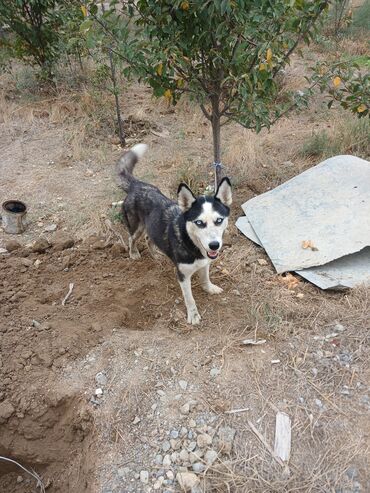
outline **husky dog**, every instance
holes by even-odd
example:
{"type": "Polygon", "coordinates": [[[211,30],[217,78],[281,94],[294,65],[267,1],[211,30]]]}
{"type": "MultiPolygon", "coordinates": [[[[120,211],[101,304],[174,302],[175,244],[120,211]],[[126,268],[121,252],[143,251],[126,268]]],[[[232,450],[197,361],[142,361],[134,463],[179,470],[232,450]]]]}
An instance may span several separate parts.
{"type": "Polygon", "coordinates": [[[135,178],[132,174],[135,165],[148,148],[145,144],[137,144],[122,156],[117,165],[117,169],[120,185],[127,194],[122,206],[123,221],[129,232],[129,254],[132,259],[141,258],[136,244],[143,235],[147,234],[149,251],[153,254],[155,246],[170,258],[176,267],[178,279],[183,295],[187,311],[187,322],[194,325],[199,324],[201,318],[194,300],[191,287],[191,276],[198,271],[202,288],[210,294],[220,294],[223,290],[211,282],[209,276],[209,270],[211,261],[217,258],[222,246],[223,234],[227,226],[232,198],[231,185],[229,179],[225,177],[220,183],[214,196],[202,196],[196,197],[186,184],[180,183],[178,190],[178,204],[162,194],[158,188],[135,178]]]}

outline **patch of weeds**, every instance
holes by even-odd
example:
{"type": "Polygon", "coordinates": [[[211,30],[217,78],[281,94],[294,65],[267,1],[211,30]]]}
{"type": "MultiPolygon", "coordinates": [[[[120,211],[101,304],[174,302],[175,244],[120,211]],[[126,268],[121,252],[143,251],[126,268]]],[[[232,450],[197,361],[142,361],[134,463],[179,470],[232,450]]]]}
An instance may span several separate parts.
{"type": "Polygon", "coordinates": [[[121,206],[113,206],[109,211],[109,218],[112,222],[113,223],[121,223],[123,219],[122,210],[121,206]]]}
{"type": "Polygon", "coordinates": [[[352,154],[365,159],[368,159],[370,155],[370,121],[367,119],[353,119],[348,122],[338,125],[331,134],[326,131],[313,134],[304,144],[299,152],[299,156],[313,158],[327,158],[335,155],[346,154],[352,154]]]}
{"type": "Polygon", "coordinates": [[[349,34],[359,35],[366,34],[370,34],[370,0],[365,0],[360,6],[354,9],[352,23],[349,28],[349,34]]]}
{"type": "Polygon", "coordinates": [[[180,183],[184,183],[192,190],[195,195],[201,195],[209,192],[209,181],[206,173],[191,161],[179,169],[176,179],[176,183],[175,186],[177,187],[180,183]]]}

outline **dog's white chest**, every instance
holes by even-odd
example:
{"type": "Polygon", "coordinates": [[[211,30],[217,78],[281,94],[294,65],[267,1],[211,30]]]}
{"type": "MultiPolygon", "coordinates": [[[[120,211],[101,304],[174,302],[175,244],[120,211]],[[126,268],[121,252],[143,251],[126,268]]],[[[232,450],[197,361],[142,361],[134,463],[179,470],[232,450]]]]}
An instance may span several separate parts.
{"type": "Polygon", "coordinates": [[[205,259],[198,259],[194,261],[194,262],[190,264],[180,263],[178,267],[181,273],[186,277],[191,277],[194,273],[210,264],[211,260],[207,258],[203,258],[205,259]]]}

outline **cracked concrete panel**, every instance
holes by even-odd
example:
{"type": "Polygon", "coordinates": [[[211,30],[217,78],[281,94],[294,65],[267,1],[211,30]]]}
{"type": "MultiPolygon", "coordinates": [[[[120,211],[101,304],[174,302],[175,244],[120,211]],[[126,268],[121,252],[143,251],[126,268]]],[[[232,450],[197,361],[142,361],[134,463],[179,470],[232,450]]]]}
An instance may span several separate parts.
{"type": "Polygon", "coordinates": [[[272,190],[248,201],[242,207],[257,237],[269,256],[278,273],[322,265],[344,256],[361,250],[370,245],[370,162],[353,156],[336,156],[325,161],[272,190]],[[302,249],[302,243],[310,241],[315,248],[302,249]]]}
{"type": "Polygon", "coordinates": [[[322,266],[312,267],[308,269],[295,271],[297,274],[323,289],[328,289],[339,290],[349,288],[353,288],[361,285],[370,286],[370,246],[361,251],[350,255],[345,256],[322,266]]]}

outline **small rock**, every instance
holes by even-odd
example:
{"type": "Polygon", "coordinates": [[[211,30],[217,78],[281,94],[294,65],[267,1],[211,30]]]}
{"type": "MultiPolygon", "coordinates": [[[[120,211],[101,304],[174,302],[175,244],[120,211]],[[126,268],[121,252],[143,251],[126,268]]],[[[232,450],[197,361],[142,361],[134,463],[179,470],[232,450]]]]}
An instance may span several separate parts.
{"type": "Polygon", "coordinates": [[[202,473],[205,469],[206,466],[202,463],[200,462],[196,462],[192,464],[192,468],[194,472],[198,474],[202,473]]]}
{"type": "Polygon", "coordinates": [[[20,248],[21,248],[21,244],[15,240],[10,240],[4,244],[6,249],[9,253],[14,251],[20,248]]]}
{"type": "Polygon", "coordinates": [[[173,480],[174,478],[174,473],[170,470],[166,472],[166,476],[168,479],[173,480]]]}
{"type": "Polygon", "coordinates": [[[180,445],[180,441],[174,439],[170,439],[170,444],[172,449],[175,450],[179,449],[180,445]]]}
{"type": "Polygon", "coordinates": [[[193,442],[190,442],[187,448],[188,451],[191,452],[196,449],[197,443],[195,441],[191,441],[193,442]]]}
{"type": "Polygon", "coordinates": [[[34,263],[35,268],[38,269],[41,264],[42,263],[40,259],[36,259],[36,261],[34,263]]]}
{"type": "Polygon", "coordinates": [[[132,423],[135,425],[139,423],[140,423],[141,419],[137,416],[136,415],[132,423]]]}
{"type": "Polygon", "coordinates": [[[165,393],[162,389],[158,389],[160,390],[157,390],[157,394],[162,397],[166,396],[165,395],[165,393]]]}
{"type": "Polygon", "coordinates": [[[166,454],[163,460],[163,466],[164,468],[168,468],[170,467],[172,462],[170,456],[171,455],[166,454]]]}
{"type": "Polygon", "coordinates": [[[17,481],[16,479],[17,483],[22,483],[23,481],[23,477],[19,475],[18,477],[17,475],[17,481]]]}
{"type": "Polygon", "coordinates": [[[97,388],[95,391],[95,396],[100,397],[103,395],[103,390],[101,388],[97,388]]]}
{"type": "Polygon", "coordinates": [[[179,432],[176,430],[171,430],[170,434],[171,438],[176,439],[179,437],[179,432]]]}
{"type": "Polygon", "coordinates": [[[45,253],[45,251],[51,247],[51,244],[44,238],[39,238],[39,239],[35,241],[31,248],[32,252],[37,253],[45,253]]]}
{"type": "Polygon", "coordinates": [[[32,320],[31,325],[36,328],[40,328],[41,324],[41,323],[35,320],[32,320]]]}
{"type": "Polygon", "coordinates": [[[210,435],[206,434],[199,434],[197,438],[197,444],[199,448],[204,448],[212,444],[212,438],[210,435]]]}
{"type": "Polygon", "coordinates": [[[324,407],[322,401],[320,399],[316,398],[315,401],[316,406],[320,408],[321,410],[324,407]]]}
{"type": "Polygon", "coordinates": [[[161,454],[157,454],[155,458],[155,463],[160,466],[163,464],[163,456],[161,454]]]}
{"type": "Polygon", "coordinates": [[[178,382],[181,389],[185,391],[187,389],[188,383],[187,381],[183,380],[179,380],[179,382],[178,382]]]}
{"type": "Polygon", "coordinates": [[[214,378],[220,374],[221,372],[222,371],[218,368],[212,368],[210,371],[210,375],[213,379],[214,378]]]}
{"type": "Polygon", "coordinates": [[[162,445],[162,450],[165,452],[169,451],[171,447],[170,442],[167,440],[165,440],[162,445]]]}
{"type": "Polygon", "coordinates": [[[5,248],[0,248],[0,254],[8,254],[9,253],[7,249],[5,248]]]}
{"type": "Polygon", "coordinates": [[[120,478],[124,478],[125,477],[129,474],[130,470],[128,467],[120,467],[117,471],[117,473],[120,478]]]}
{"type": "Polygon", "coordinates": [[[55,224],[49,224],[51,225],[47,225],[44,229],[45,232],[52,232],[56,231],[57,227],[57,225],[55,224]]]}
{"type": "Polygon", "coordinates": [[[189,414],[190,410],[190,405],[189,403],[185,403],[181,408],[180,410],[181,414],[185,415],[189,414]]]}
{"type": "Polygon", "coordinates": [[[182,449],[179,454],[179,457],[182,462],[185,463],[189,462],[189,452],[187,450],[183,449],[182,449]]]}
{"type": "Polygon", "coordinates": [[[207,450],[207,452],[205,454],[204,458],[207,464],[207,465],[211,465],[214,463],[218,456],[217,452],[215,450],[211,449],[212,450],[207,450]]]}
{"type": "Polygon", "coordinates": [[[75,243],[74,239],[63,235],[64,236],[58,236],[54,241],[54,248],[53,248],[56,252],[65,250],[73,247],[75,243]]]}
{"type": "Polygon", "coordinates": [[[346,470],[346,476],[351,480],[353,480],[358,477],[359,473],[357,468],[352,466],[346,470]]]}
{"type": "Polygon", "coordinates": [[[258,264],[262,266],[264,266],[268,265],[268,263],[265,259],[261,258],[259,259],[257,259],[258,264]]]}
{"type": "Polygon", "coordinates": [[[2,424],[6,422],[13,414],[15,412],[15,408],[13,406],[8,400],[4,400],[4,401],[0,403],[0,424],[2,424]]]}
{"type": "Polygon", "coordinates": [[[101,386],[103,387],[104,386],[107,384],[107,378],[104,372],[100,372],[96,374],[95,379],[96,383],[101,386]]]}
{"type": "Polygon", "coordinates": [[[126,251],[122,244],[120,243],[116,243],[111,247],[110,251],[113,257],[116,258],[121,257],[126,251]]]}
{"type": "Polygon", "coordinates": [[[185,427],[181,427],[180,432],[180,437],[185,437],[183,436],[187,435],[188,431],[185,427]]]}
{"type": "Polygon", "coordinates": [[[189,427],[194,428],[196,427],[196,423],[194,419],[190,419],[189,422],[189,427]]]}
{"type": "Polygon", "coordinates": [[[200,485],[200,481],[198,477],[194,473],[190,472],[179,472],[176,476],[176,478],[181,488],[187,492],[191,491],[195,487],[200,485]]]}
{"type": "Polygon", "coordinates": [[[32,260],[31,260],[27,258],[22,258],[21,260],[21,264],[26,267],[31,267],[33,264],[32,260]]]}
{"type": "Polygon", "coordinates": [[[140,481],[144,484],[148,484],[149,478],[149,472],[145,470],[141,470],[143,471],[140,471],[140,481]]]}
{"type": "Polygon", "coordinates": [[[230,454],[232,449],[233,442],[236,432],[233,428],[226,426],[227,427],[223,427],[219,428],[217,440],[215,440],[218,450],[225,454],[230,454]]]}

